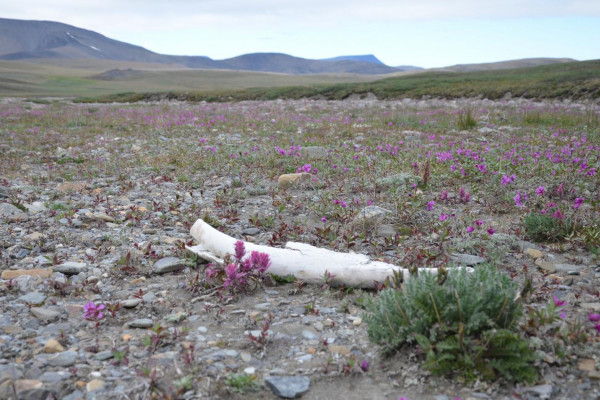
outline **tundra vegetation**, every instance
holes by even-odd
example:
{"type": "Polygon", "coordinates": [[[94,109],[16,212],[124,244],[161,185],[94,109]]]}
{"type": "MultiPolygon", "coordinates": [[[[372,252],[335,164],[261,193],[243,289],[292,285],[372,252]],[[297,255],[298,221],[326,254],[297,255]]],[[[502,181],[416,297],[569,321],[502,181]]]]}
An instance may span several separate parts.
{"type": "MultiPolygon", "coordinates": [[[[290,346],[304,349],[313,361],[302,373],[342,380],[351,376],[368,386],[378,384],[361,378],[382,375],[397,383],[386,395],[415,397],[417,390],[402,392],[410,378],[399,372],[407,365],[418,365],[422,393],[435,393],[428,374],[440,375],[446,387],[484,384],[493,393],[508,394],[529,385],[573,374],[581,379],[594,379],[595,368],[580,369],[582,360],[598,360],[600,323],[598,286],[600,254],[600,110],[594,102],[507,100],[292,100],[201,103],[168,101],[124,104],[75,103],[51,100],[39,103],[6,99],[0,105],[0,183],[5,202],[26,211],[33,202],[44,202],[43,211],[25,221],[5,217],[0,239],[9,244],[33,231],[45,233],[27,251],[44,256],[55,266],[82,259],[90,266],[85,279],[55,274],[42,285],[49,305],[75,303],[83,306],[77,323],[90,338],[85,354],[111,353],[104,363],[119,367],[122,374],[137,375],[143,387],[132,386],[130,395],[180,399],[195,394],[264,398],[262,380],[276,364],[291,374],[303,365],[289,356],[290,346]],[[412,270],[409,281],[393,275],[370,291],[332,285],[333,277],[325,274],[322,286],[309,288],[295,277],[269,275],[269,259],[262,254],[246,254],[240,241],[224,264],[205,264],[184,250],[192,240],[186,233],[198,217],[231,236],[279,248],[290,240],[343,252],[357,252],[412,270]],[[327,331],[336,332],[338,320],[330,318],[315,343],[272,333],[292,317],[276,310],[307,296],[298,319],[310,326],[327,304],[355,331],[353,340],[339,335],[337,345],[354,351],[330,352],[327,331]],[[201,357],[216,347],[227,357],[232,348],[261,361],[250,369],[239,360],[217,367],[201,357]],[[154,322],[143,335],[123,334],[124,323],[137,314],[152,315],[154,322]],[[158,276],[152,265],[167,256],[178,257],[182,267],[158,276]],[[286,300],[256,312],[249,306],[274,293],[285,293],[286,300]],[[207,343],[196,338],[200,322],[224,331],[207,343]],[[172,284],[156,304],[147,295],[149,286],[164,281],[172,284]],[[297,184],[278,185],[281,174],[309,174],[297,184]],[[152,233],[182,232],[180,240],[165,241],[152,233]],[[95,238],[81,248],[86,229],[95,232],[95,238]],[[439,268],[438,276],[418,272],[421,267],[439,268]],[[134,308],[121,307],[125,300],[140,300],[134,308]],[[451,269],[472,264],[474,273],[451,269]],[[361,346],[361,338],[378,346],[361,346]],[[167,367],[169,359],[174,351],[174,367],[167,367]]],[[[5,280],[0,285],[5,302],[21,296],[17,282],[5,280]]],[[[2,270],[14,269],[16,257],[4,246],[0,260],[2,270]]],[[[35,354],[2,352],[6,361],[28,363],[35,354]]],[[[67,387],[87,378],[73,369],[67,387]]]]}

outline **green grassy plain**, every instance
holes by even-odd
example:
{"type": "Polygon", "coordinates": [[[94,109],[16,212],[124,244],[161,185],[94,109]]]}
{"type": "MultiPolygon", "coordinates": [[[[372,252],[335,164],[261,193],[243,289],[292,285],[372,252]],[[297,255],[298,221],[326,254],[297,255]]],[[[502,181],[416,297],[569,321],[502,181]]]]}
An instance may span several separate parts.
{"type": "MultiPolygon", "coordinates": [[[[236,90],[170,92],[160,94],[161,98],[167,98],[192,101],[222,101],[314,98],[336,100],[344,99],[353,96],[363,97],[372,94],[380,99],[419,98],[424,96],[445,98],[478,97],[493,99],[503,98],[508,93],[515,97],[522,97],[534,99],[596,99],[600,97],[600,59],[591,61],[576,62],[515,69],[471,72],[449,72],[429,71],[385,78],[369,82],[363,82],[311,85],[307,86],[295,85],[290,81],[288,86],[266,88],[262,87],[236,90]]],[[[100,100],[109,101],[136,101],[157,99],[158,93],[139,93],[114,95],[100,100]]]]}
{"type": "Polygon", "coordinates": [[[350,74],[332,75],[288,75],[284,74],[241,71],[184,69],[180,67],[167,65],[90,60],[60,60],[48,61],[43,64],[11,61],[0,61],[0,96],[9,97],[92,97],[112,95],[123,93],[198,92],[209,92],[227,90],[240,90],[255,87],[265,88],[295,85],[332,84],[344,82],[357,82],[372,81],[382,77],[350,74]],[[118,69],[117,74],[110,73],[118,69]],[[109,76],[103,79],[99,75],[109,76]]]}

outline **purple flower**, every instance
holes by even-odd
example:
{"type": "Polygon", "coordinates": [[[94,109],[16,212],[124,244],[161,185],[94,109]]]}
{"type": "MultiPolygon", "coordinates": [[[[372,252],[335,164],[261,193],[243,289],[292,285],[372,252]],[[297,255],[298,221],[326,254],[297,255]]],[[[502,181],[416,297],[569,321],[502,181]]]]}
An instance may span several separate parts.
{"type": "Polygon", "coordinates": [[[440,195],[440,197],[439,195],[440,200],[446,200],[448,196],[448,192],[445,190],[443,190],[440,195]]]}
{"type": "Polygon", "coordinates": [[[597,322],[600,321],[600,314],[594,313],[590,313],[589,316],[589,321],[593,322],[597,322]]]}
{"type": "Polygon", "coordinates": [[[559,210],[556,210],[552,215],[553,218],[558,219],[562,219],[564,218],[564,214],[559,210]]]}
{"type": "Polygon", "coordinates": [[[599,334],[600,332],[600,324],[595,324],[594,328],[596,329],[599,334]]]}
{"type": "Polygon", "coordinates": [[[523,205],[523,201],[527,200],[527,195],[522,196],[520,190],[518,190],[516,196],[512,199],[514,200],[517,207],[522,207],[523,205]]]}
{"type": "Polygon", "coordinates": [[[326,222],[327,220],[327,218],[326,217],[322,217],[321,220],[322,222],[326,222]]]}
{"type": "Polygon", "coordinates": [[[439,218],[440,221],[444,221],[448,218],[447,214],[441,214],[439,218]]]}
{"type": "Polygon", "coordinates": [[[98,321],[102,319],[104,315],[102,311],[105,307],[105,305],[103,304],[96,305],[95,303],[90,301],[84,305],[84,313],[83,318],[87,320],[96,321],[98,321]]]}
{"type": "Polygon", "coordinates": [[[490,228],[487,230],[488,234],[493,235],[495,232],[496,231],[492,228],[490,228]]]}
{"type": "Polygon", "coordinates": [[[503,175],[501,179],[501,184],[504,186],[508,185],[508,183],[512,182],[512,180],[511,178],[506,176],[507,175],[503,175]]]}
{"type": "Polygon", "coordinates": [[[544,187],[543,186],[539,186],[536,190],[537,195],[541,197],[543,195],[544,195],[546,191],[544,187]]]}
{"type": "Polygon", "coordinates": [[[581,206],[584,201],[584,199],[579,197],[575,199],[574,204],[574,208],[577,209],[581,206]]]}
{"type": "Polygon", "coordinates": [[[566,301],[565,300],[561,300],[555,296],[553,296],[553,301],[556,307],[562,307],[566,305],[566,301]]]}
{"type": "Polygon", "coordinates": [[[472,233],[475,229],[474,227],[470,226],[468,226],[466,230],[467,230],[468,233],[472,233]]]}
{"type": "Polygon", "coordinates": [[[475,222],[478,227],[481,227],[483,225],[483,221],[481,220],[476,220],[475,222]]]}
{"type": "Polygon", "coordinates": [[[431,201],[427,203],[427,210],[430,211],[434,208],[435,202],[436,201],[431,201]]]}
{"type": "Polygon", "coordinates": [[[243,242],[238,240],[237,242],[236,240],[234,247],[235,251],[235,255],[234,256],[236,260],[241,261],[245,254],[246,254],[245,249],[244,243],[243,242]]]}
{"type": "Polygon", "coordinates": [[[360,367],[362,371],[367,372],[369,368],[369,364],[367,360],[362,360],[360,364],[360,367]]]}

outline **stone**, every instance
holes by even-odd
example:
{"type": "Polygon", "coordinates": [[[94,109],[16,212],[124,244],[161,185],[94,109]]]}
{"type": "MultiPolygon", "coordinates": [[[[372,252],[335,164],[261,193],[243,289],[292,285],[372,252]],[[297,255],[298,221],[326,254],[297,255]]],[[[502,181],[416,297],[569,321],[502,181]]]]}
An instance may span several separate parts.
{"type": "Polygon", "coordinates": [[[285,174],[281,175],[278,179],[278,185],[282,188],[286,188],[302,186],[312,181],[312,175],[308,173],[303,172],[301,173],[285,174]]]}
{"type": "Polygon", "coordinates": [[[349,347],[341,345],[331,345],[331,344],[326,347],[329,352],[343,355],[347,355],[350,354],[351,350],[349,347]]]}
{"type": "Polygon", "coordinates": [[[162,274],[166,273],[180,270],[186,267],[185,266],[182,260],[176,257],[166,257],[157,261],[154,265],[154,272],[157,274],[162,274]]]}
{"type": "Polygon", "coordinates": [[[142,329],[151,328],[154,324],[152,320],[152,319],[147,318],[143,318],[141,319],[137,319],[133,320],[128,323],[127,322],[128,327],[133,328],[138,328],[142,329]]]}
{"type": "Polygon", "coordinates": [[[116,220],[112,217],[102,212],[97,212],[95,213],[90,213],[91,215],[86,214],[86,217],[91,217],[91,219],[93,219],[97,221],[100,221],[112,223],[116,222],[116,220]]]}
{"type": "Polygon", "coordinates": [[[27,391],[40,388],[43,386],[43,382],[39,380],[35,379],[19,379],[14,382],[14,385],[15,391],[19,397],[21,397],[20,393],[27,391]]]}
{"type": "Polygon", "coordinates": [[[31,307],[30,310],[31,314],[37,318],[44,321],[54,321],[59,319],[61,315],[61,313],[57,311],[49,309],[47,309],[36,307],[31,307]]]}
{"type": "Polygon", "coordinates": [[[422,181],[422,177],[405,173],[401,173],[399,174],[391,175],[386,177],[378,178],[375,182],[376,188],[381,189],[395,187],[403,186],[407,184],[418,183],[422,181]]]}
{"type": "Polygon", "coordinates": [[[63,346],[57,341],[55,339],[51,338],[45,344],[43,348],[43,352],[46,353],[57,353],[62,352],[65,350],[63,346]]]}
{"type": "Polygon", "coordinates": [[[302,337],[305,339],[310,340],[314,340],[318,339],[318,337],[315,333],[310,330],[303,330],[302,333],[302,337]]]}
{"type": "Polygon", "coordinates": [[[544,257],[544,254],[539,250],[531,248],[526,248],[524,253],[535,260],[539,259],[544,257]]]}
{"type": "Polygon", "coordinates": [[[473,266],[487,262],[486,261],[486,259],[482,257],[468,254],[453,253],[450,258],[458,264],[466,266],[473,266]]]}
{"type": "Polygon", "coordinates": [[[44,234],[39,232],[34,232],[32,233],[27,235],[23,237],[26,241],[33,242],[39,241],[43,239],[45,239],[48,237],[44,234]]]}
{"type": "Polygon", "coordinates": [[[81,192],[82,191],[86,188],[86,184],[82,182],[64,182],[59,185],[58,184],[57,190],[63,193],[81,192]]]}
{"type": "Polygon", "coordinates": [[[536,265],[541,269],[546,272],[551,274],[556,272],[556,267],[552,263],[545,261],[541,259],[536,259],[535,261],[535,265],[536,265]]]}
{"type": "Polygon", "coordinates": [[[60,353],[56,356],[48,360],[49,364],[53,366],[65,367],[69,367],[74,365],[77,361],[78,356],[77,352],[69,350],[70,351],[65,351],[60,353]]]}
{"type": "Polygon", "coordinates": [[[397,231],[392,225],[384,224],[382,224],[377,227],[377,235],[378,237],[387,238],[393,237],[396,235],[397,231]]]}
{"type": "Polygon", "coordinates": [[[72,374],[66,371],[48,371],[40,375],[38,379],[43,382],[48,383],[56,383],[64,380],[71,377],[73,375],[72,374]]]}
{"type": "Polygon", "coordinates": [[[588,358],[583,358],[578,361],[578,369],[581,371],[595,371],[595,363],[594,359],[588,358]]]}
{"type": "Polygon", "coordinates": [[[596,312],[600,312],[600,303],[581,303],[580,306],[584,309],[596,312]]]}
{"type": "Polygon", "coordinates": [[[85,399],[85,395],[81,391],[76,389],[77,390],[75,390],[66,396],[63,397],[62,400],[83,400],[85,399]]]}
{"type": "Polygon", "coordinates": [[[355,227],[371,227],[379,223],[384,219],[387,214],[391,213],[391,211],[377,206],[365,206],[354,218],[351,224],[355,227]]]}
{"type": "Polygon", "coordinates": [[[540,400],[546,399],[550,399],[552,394],[554,390],[554,386],[547,384],[524,388],[523,391],[526,392],[532,392],[537,394],[540,400]]]}
{"type": "Polygon", "coordinates": [[[54,271],[62,273],[66,275],[76,275],[87,270],[87,263],[73,262],[69,261],[67,262],[53,266],[54,271]]]}
{"type": "Polygon", "coordinates": [[[19,297],[18,300],[34,306],[38,306],[44,303],[46,299],[46,297],[43,293],[39,292],[32,292],[30,293],[29,293],[19,297]]]}
{"type": "Polygon", "coordinates": [[[42,202],[37,201],[30,204],[26,204],[24,205],[28,210],[28,212],[34,214],[47,211],[47,209],[43,202],[42,202]]]}
{"type": "Polygon", "coordinates": [[[90,392],[102,389],[104,387],[105,383],[104,381],[98,379],[94,379],[92,380],[86,384],[86,389],[89,393],[90,392]]]}
{"type": "Polygon", "coordinates": [[[24,212],[20,209],[12,204],[6,203],[0,203],[0,220],[7,219],[10,221],[27,220],[28,218],[28,214],[24,212]]]}
{"type": "Polygon", "coordinates": [[[251,227],[243,230],[242,233],[244,235],[251,236],[255,236],[259,234],[261,232],[259,228],[251,227]]]}
{"type": "Polygon", "coordinates": [[[305,147],[301,147],[300,152],[302,157],[304,158],[317,160],[318,159],[326,159],[328,156],[328,150],[325,148],[321,146],[309,146],[305,147]]]}
{"type": "Polygon", "coordinates": [[[280,397],[293,399],[301,396],[309,390],[310,386],[310,379],[306,376],[270,376],[265,378],[265,385],[276,395],[280,397]]]}
{"type": "Polygon", "coordinates": [[[132,299],[127,299],[119,303],[125,308],[134,308],[140,304],[142,300],[138,298],[134,298],[132,299]]]}

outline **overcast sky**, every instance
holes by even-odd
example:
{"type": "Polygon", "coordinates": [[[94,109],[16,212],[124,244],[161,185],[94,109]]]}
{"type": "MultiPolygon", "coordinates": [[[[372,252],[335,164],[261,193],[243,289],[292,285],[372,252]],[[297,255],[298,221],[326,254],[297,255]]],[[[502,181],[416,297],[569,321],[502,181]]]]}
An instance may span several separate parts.
{"type": "Polygon", "coordinates": [[[600,59],[600,0],[293,0],[0,0],[0,17],[9,18],[57,21],[98,32],[110,38],[142,46],[157,53],[185,55],[206,55],[216,60],[254,52],[281,52],[305,58],[324,58],[342,55],[373,54],[388,65],[415,65],[429,68],[458,64],[488,62],[531,57],[568,57],[580,60],[600,59]]]}

